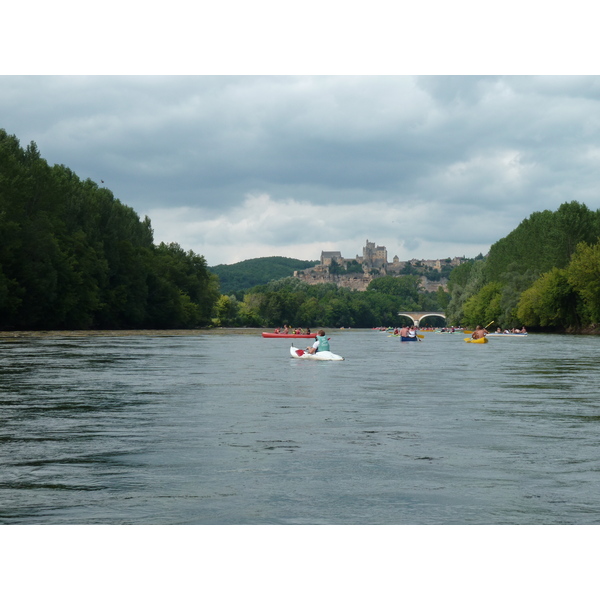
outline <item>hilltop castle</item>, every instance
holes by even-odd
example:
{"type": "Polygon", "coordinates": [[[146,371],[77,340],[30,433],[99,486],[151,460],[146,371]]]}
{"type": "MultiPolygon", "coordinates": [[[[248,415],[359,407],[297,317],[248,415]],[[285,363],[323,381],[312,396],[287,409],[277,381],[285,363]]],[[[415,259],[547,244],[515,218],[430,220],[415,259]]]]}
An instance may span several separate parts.
{"type": "Polygon", "coordinates": [[[377,246],[367,239],[362,256],[357,255],[352,259],[344,258],[339,251],[321,251],[320,265],[301,271],[295,271],[294,276],[310,284],[329,283],[359,291],[365,291],[372,280],[386,275],[399,276],[410,274],[421,274],[421,283],[423,288],[428,291],[437,291],[440,287],[447,290],[447,277],[441,276],[430,279],[424,274],[436,271],[442,275],[450,269],[466,261],[464,257],[449,258],[445,259],[400,261],[398,256],[394,256],[393,261],[388,263],[387,256],[387,250],[385,246],[377,246]]]}

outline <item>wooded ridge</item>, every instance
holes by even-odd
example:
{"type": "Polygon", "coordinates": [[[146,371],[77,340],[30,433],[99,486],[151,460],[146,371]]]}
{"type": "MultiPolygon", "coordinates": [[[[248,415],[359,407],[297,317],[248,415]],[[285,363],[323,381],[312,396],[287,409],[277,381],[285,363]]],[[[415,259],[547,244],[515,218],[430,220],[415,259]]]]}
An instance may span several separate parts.
{"type": "Polygon", "coordinates": [[[222,264],[208,268],[210,271],[218,276],[220,281],[220,290],[222,294],[228,294],[232,292],[244,290],[276,280],[292,276],[295,271],[302,270],[317,265],[319,261],[308,261],[278,256],[249,259],[229,265],[222,264]]]}

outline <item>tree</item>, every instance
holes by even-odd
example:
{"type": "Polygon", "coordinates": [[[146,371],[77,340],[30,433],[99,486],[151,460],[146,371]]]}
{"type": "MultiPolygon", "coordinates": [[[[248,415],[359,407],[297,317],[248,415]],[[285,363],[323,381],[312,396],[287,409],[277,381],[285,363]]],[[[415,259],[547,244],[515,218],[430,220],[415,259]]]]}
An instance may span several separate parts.
{"type": "Polygon", "coordinates": [[[124,205],[108,190],[89,180],[82,181],[64,165],[49,166],[41,156],[34,141],[22,150],[17,139],[0,130],[0,327],[28,329],[152,327],[195,326],[209,323],[213,306],[219,296],[217,277],[208,272],[204,258],[174,245],[154,247],[150,219],[140,220],[134,210],[124,205]]]}
{"type": "Polygon", "coordinates": [[[441,285],[435,293],[437,306],[442,310],[445,310],[450,300],[450,294],[444,290],[441,285]]]}
{"type": "Polygon", "coordinates": [[[357,273],[362,274],[363,272],[363,268],[361,264],[357,262],[354,258],[354,260],[350,261],[346,264],[346,272],[349,273],[357,273]]]}
{"type": "Polygon", "coordinates": [[[425,275],[426,278],[430,281],[440,281],[442,277],[441,273],[439,271],[435,270],[428,270],[425,275]]]}
{"type": "Polygon", "coordinates": [[[323,312],[318,299],[315,297],[308,297],[299,308],[297,315],[298,325],[305,327],[309,327],[314,326],[319,323],[322,318],[323,312]]]}
{"type": "Polygon", "coordinates": [[[262,300],[262,294],[255,294],[249,293],[244,295],[243,300],[238,306],[238,319],[241,325],[251,327],[259,327],[265,325],[260,315],[260,307],[262,300]]]}
{"type": "Polygon", "coordinates": [[[400,277],[386,276],[372,280],[369,284],[367,291],[371,291],[383,293],[395,296],[402,302],[418,302],[421,286],[420,277],[416,275],[408,275],[400,277]]]}
{"type": "Polygon", "coordinates": [[[331,261],[328,268],[329,268],[329,273],[333,275],[338,274],[344,272],[342,265],[338,264],[336,260],[335,259],[331,259],[331,261]]]}
{"type": "Polygon", "coordinates": [[[472,326],[479,325],[483,326],[491,321],[498,321],[500,313],[501,285],[495,281],[484,286],[475,294],[470,297],[464,304],[464,322],[472,326]]]}
{"type": "Polygon", "coordinates": [[[173,243],[168,244],[162,243],[157,248],[158,270],[168,282],[183,293],[180,299],[181,308],[179,312],[179,325],[192,326],[204,325],[209,324],[214,305],[219,298],[217,277],[208,271],[204,257],[197,255],[192,250],[184,251],[179,244],[173,243]]]}
{"type": "Polygon", "coordinates": [[[577,246],[570,263],[566,270],[566,277],[573,290],[579,294],[583,300],[583,305],[586,320],[591,323],[600,323],[600,242],[593,245],[583,242],[577,246]]]}
{"type": "Polygon", "coordinates": [[[521,323],[517,316],[517,307],[522,293],[531,286],[537,278],[537,273],[533,271],[529,270],[523,273],[516,266],[503,274],[501,278],[502,288],[500,303],[500,311],[497,321],[504,327],[512,328],[517,326],[521,323]]]}
{"type": "Polygon", "coordinates": [[[533,285],[522,293],[517,308],[517,316],[523,325],[529,326],[562,327],[575,325],[579,324],[578,309],[578,296],[569,282],[566,271],[555,267],[535,281],[533,285]]]}
{"type": "Polygon", "coordinates": [[[325,308],[324,319],[326,323],[328,323],[337,328],[349,325],[350,319],[350,312],[347,303],[340,299],[334,298],[329,302],[325,308]]]}
{"type": "Polygon", "coordinates": [[[239,303],[234,296],[221,295],[215,304],[214,311],[215,316],[213,319],[213,324],[217,326],[228,326],[235,325],[237,320],[238,308],[239,303]]]}
{"type": "Polygon", "coordinates": [[[449,279],[448,286],[451,296],[446,309],[447,320],[458,325],[466,324],[470,324],[465,315],[465,303],[483,287],[485,279],[484,273],[485,265],[485,260],[481,260],[464,263],[453,270],[449,279]]]}
{"type": "Polygon", "coordinates": [[[569,263],[571,256],[579,242],[595,243],[600,235],[600,213],[591,211],[583,204],[576,201],[561,204],[557,211],[553,212],[548,210],[533,213],[508,235],[491,246],[486,263],[486,277],[488,281],[497,281],[512,268],[522,273],[529,271],[540,273],[548,272],[554,267],[565,268],[569,263]]]}
{"type": "Polygon", "coordinates": [[[563,268],[567,266],[579,243],[584,242],[591,245],[596,242],[600,234],[600,224],[599,213],[591,211],[587,206],[576,201],[567,203],[563,203],[555,213],[556,226],[552,231],[551,239],[557,248],[556,267],[563,268]]]}
{"type": "Polygon", "coordinates": [[[306,261],[277,256],[250,259],[230,265],[217,265],[208,269],[213,273],[218,275],[220,283],[220,292],[225,295],[234,292],[240,292],[239,300],[243,299],[243,291],[276,280],[292,276],[295,271],[303,270],[316,265],[320,261],[306,261]]]}

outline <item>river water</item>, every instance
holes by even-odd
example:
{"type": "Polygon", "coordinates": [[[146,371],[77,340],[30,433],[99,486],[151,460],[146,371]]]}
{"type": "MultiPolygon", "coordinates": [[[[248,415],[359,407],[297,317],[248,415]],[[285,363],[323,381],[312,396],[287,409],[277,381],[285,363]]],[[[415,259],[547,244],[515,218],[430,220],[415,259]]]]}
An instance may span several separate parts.
{"type": "Polygon", "coordinates": [[[387,524],[600,524],[600,493],[600,337],[531,335],[524,339],[492,339],[486,345],[464,344],[463,335],[426,333],[422,343],[403,343],[385,333],[371,330],[330,331],[332,351],[345,356],[345,362],[299,361],[289,358],[289,340],[262,339],[259,330],[185,333],[17,335],[0,338],[0,524],[387,524]]]}

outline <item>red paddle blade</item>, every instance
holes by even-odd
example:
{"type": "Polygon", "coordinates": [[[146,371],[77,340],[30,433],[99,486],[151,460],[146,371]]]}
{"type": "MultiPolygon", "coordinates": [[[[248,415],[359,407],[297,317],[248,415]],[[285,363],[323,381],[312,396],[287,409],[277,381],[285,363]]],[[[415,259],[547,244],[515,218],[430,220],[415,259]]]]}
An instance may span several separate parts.
{"type": "Polygon", "coordinates": [[[298,356],[302,356],[304,354],[304,350],[300,349],[298,349],[297,348],[296,353],[298,356]]]}

